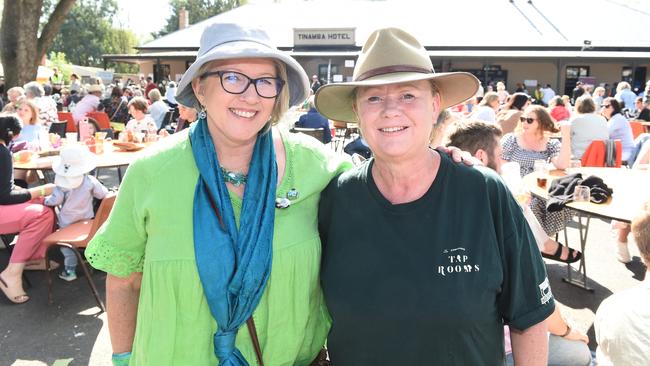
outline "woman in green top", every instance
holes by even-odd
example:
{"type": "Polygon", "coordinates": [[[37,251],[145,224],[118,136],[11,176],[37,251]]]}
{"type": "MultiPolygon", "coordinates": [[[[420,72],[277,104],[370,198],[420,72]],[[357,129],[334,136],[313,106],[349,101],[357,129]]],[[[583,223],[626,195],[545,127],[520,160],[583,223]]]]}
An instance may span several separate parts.
{"type": "Polygon", "coordinates": [[[317,228],[317,207],[320,193],[331,179],[351,166],[314,139],[281,133],[272,126],[290,105],[297,105],[306,98],[309,85],[305,73],[296,61],[269,45],[269,39],[262,30],[231,24],[213,24],[204,31],[197,59],[184,75],[179,85],[178,102],[201,111],[199,121],[190,129],[168,138],[153,152],[131,165],[125,177],[111,216],[87,248],[87,257],[93,266],[107,272],[107,304],[114,365],[258,365],[256,352],[245,322],[253,318],[264,363],[268,365],[308,365],[317,357],[329,330],[329,321],[318,279],[321,249],[317,228]]]}

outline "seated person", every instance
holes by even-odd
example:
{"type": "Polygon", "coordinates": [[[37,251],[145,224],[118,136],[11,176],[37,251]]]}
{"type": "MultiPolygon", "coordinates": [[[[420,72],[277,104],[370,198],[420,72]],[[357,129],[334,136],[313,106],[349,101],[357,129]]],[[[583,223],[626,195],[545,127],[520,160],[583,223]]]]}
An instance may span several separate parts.
{"type": "Polygon", "coordinates": [[[646,96],[645,100],[642,100],[639,106],[640,108],[638,109],[639,113],[636,118],[637,120],[650,121],[650,96],[646,96]]]}
{"type": "MultiPolygon", "coordinates": [[[[454,125],[455,129],[449,136],[449,145],[457,147],[470,153],[488,167],[500,172],[501,163],[500,154],[501,147],[499,142],[502,133],[499,126],[476,120],[458,122],[454,125]]],[[[555,312],[546,319],[548,332],[550,333],[548,365],[583,365],[587,366],[591,364],[591,354],[587,345],[588,336],[569,326],[562,317],[560,309],[556,304],[555,312]]],[[[566,248],[548,237],[528,206],[523,204],[525,216],[534,235],[538,246],[542,252],[546,251],[557,254],[561,252],[566,248]]],[[[514,361],[511,353],[507,353],[508,365],[512,365],[514,361]]]]}
{"type": "Polygon", "coordinates": [[[157,130],[158,129],[154,120],[147,114],[148,106],[147,100],[142,97],[134,97],[128,104],[129,112],[133,118],[126,125],[126,129],[135,132],[145,132],[156,134],[157,130]]]}
{"type": "Polygon", "coordinates": [[[100,98],[102,95],[102,89],[101,85],[94,84],[89,86],[88,90],[88,94],[81,99],[76,105],[72,112],[73,120],[77,123],[84,117],[89,113],[99,110],[103,110],[103,107],[100,102],[101,102],[100,98]]]}
{"type": "Polygon", "coordinates": [[[570,121],[571,125],[571,148],[572,156],[577,159],[581,158],[588,147],[594,140],[606,140],[610,137],[607,125],[607,120],[602,116],[596,113],[596,106],[592,98],[587,95],[583,95],[576,100],[575,109],[577,113],[570,121]]]}
{"type": "Polygon", "coordinates": [[[186,128],[190,127],[190,125],[198,119],[198,112],[193,108],[185,106],[181,104],[178,104],[179,113],[179,117],[178,119],[176,128],[174,132],[179,132],[186,128]]]}
{"type": "MultiPolygon", "coordinates": [[[[500,169],[502,162],[501,157],[501,145],[499,142],[502,134],[501,129],[496,125],[474,120],[457,122],[454,126],[454,130],[449,136],[449,146],[455,146],[462,150],[467,151],[482,162],[488,167],[500,173],[500,169]]],[[[549,237],[541,226],[539,222],[528,206],[524,205],[524,213],[542,254],[546,258],[570,263],[578,261],[582,256],[580,252],[566,246],[562,245],[549,237]]]]}
{"type": "Polygon", "coordinates": [[[325,144],[330,142],[332,138],[328,119],[320,114],[316,109],[314,103],[314,96],[309,98],[309,110],[305,115],[300,116],[299,120],[295,123],[295,127],[302,128],[323,128],[323,138],[320,140],[325,144]]]}
{"type": "Polygon", "coordinates": [[[594,323],[596,340],[598,344],[597,354],[598,365],[650,365],[650,314],[650,308],[648,304],[650,300],[650,250],[650,201],[646,202],[642,211],[632,222],[632,231],[643,261],[647,268],[644,281],[637,286],[612,295],[603,301],[597,311],[594,323]]]}
{"type": "Polygon", "coordinates": [[[152,103],[148,110],[151,117],[154,121],[158,130],[161,128],[164,118],[166,114],[169,110],[168,104],[162,101],[162,97],[160,91],[156,88],[149,91],[148,96],[152,103]]]}

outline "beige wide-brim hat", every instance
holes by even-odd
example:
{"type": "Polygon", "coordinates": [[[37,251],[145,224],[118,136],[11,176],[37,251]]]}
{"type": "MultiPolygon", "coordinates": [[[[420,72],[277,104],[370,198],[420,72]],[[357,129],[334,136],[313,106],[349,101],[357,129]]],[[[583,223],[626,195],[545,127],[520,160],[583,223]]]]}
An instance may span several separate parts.
{"type": "Polygon", "coordinates": [[[202,34],[197,58],[184,74],[179,83],[175,100],[186,106],[200,109],[200,105],[191,85],[192,80],[199,77],[198,73],[201,67],[209,62],[220,60],[258,58],[274,59],[286,65],[288,80],[285,80],[289,93],[289,102],[291,106],[301,104],[307,97],[310,89],[308,77],[299,63],[286,53],[279,50],[274,46],[266,32],[259,28],[227,23],[216,23],[207,27],[202,34]]]}
{"type": "Polygon", "coordinates": [[[323,85],[317,92],[315,98],[315,103],[319,112],[331,120],[347,122],[358,122],[357,116],[353,110],[354,97],[354,91],[357,87],[366,86],[376,86],[423,80],[432,80],[438,89],[441,97],[441,110],[465,101],[475,95],[479,86],[478,78],[469,73],[463,72],[435,73],[431,60],[423,46],[410,34],[398,28],[385,28],[374,31],[363,46],[354,70],[352,82],[323,85]]]}

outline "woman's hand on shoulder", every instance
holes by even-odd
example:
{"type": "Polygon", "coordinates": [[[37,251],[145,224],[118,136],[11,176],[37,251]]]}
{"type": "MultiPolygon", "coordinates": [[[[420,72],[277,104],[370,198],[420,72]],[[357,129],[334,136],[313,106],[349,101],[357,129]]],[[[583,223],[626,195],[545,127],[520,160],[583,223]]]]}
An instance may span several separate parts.
{"type": "Polygon", "coordinates": [[[481,166],[483,165],[481,161],[474,157],[468,152],[453,146],[442,146],[442,145],[435,148],[440,152],[445,153],[451,157],[454,162],[459,163],[461,162],[468,166],[481,166]]]}

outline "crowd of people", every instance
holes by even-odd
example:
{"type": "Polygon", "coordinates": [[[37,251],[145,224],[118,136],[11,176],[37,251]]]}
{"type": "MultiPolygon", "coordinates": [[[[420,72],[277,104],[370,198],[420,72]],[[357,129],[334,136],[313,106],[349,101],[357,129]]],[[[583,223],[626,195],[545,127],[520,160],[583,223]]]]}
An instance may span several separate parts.
{"type": "MultiPolygon", "coordinates": [[[[15,184],[11,151],[24,140],[39,139],[39,127],[56,121],[57,104],[70,110],[77,122],[94,109],[124,119],[125,128],[156,134],[169,107],[177,107],[187,129],[172,136],[129,167],[110,217],[85,250],[90,265],[108,273],[106,286],[109,325],[114,365],[249,365],[324,365],[328,359],[335,365],[424,364],[434,356],[437,364],[591,365],[587,336],[568,325],[554,299],[542,257],[572,264],[583,254],[552,239],[574,214],[568,209],[550,212],[544,199],[517,200],[499,175],[506,161],[522,176],[532,172],[538,159],[563,170],[582,155],[593,139],[620,139],[626,165],[641,167],[650,151],[649,142],[634,141],[628,119],[641,117],[643,112],[631,107],[623,81],[620,94],[611,98],[586,89],[566,99],[540,86],[532,99],[523,88],[510,95],[502,82],[476,99],[481,83],[469,72],[435,73],[426,50],[411,34],[396,28],[378,29],[365,41],[350,82],[322,85],[316,76],[311,83],[299,62],[275,48],[262,28],[217,23],[206,27],[196,59],[180,80],[161,92],[153,81],[105,90],[99,84],[79,85],[77,77],[68,87],[58,76],[51,85],[62,93],[58,103],[38,84],[12,89],[8,104],[17,114],[0,114],[0,233],[19,233],[10,262],[0,274],[0,289],[13,304],[29,301],[20,277],[28,264],[43,257],[42,239],[54,230],[55,215],[48,206],[64,204],[56,219],[60,227],[93,214],[87,203],[106,195],[106,189],[87,173],[93,169],[92,157],[81,143],[62,149],[54,184],[21,188],[15,184]],[[330,120],[357,123],[373,158],[354,166],[348,158],[307,136],[287,133],[275,125],[289,108],[307,101],[310,110],[300,122],[306,125],[330,120]],[[461,147],[486,167],[460,163],[459,149],[432,149],[440,143],[461,147]],[[453,113],[456,105],[466,108],[468,99],[473,107],[465,116],[453,113]]],[[[650,350],[645,327],[650,316],[645,307],[629,305],[647,298],[647,278],[642,289],[614,295],[597,315],[598,358],[617,364],[645,364],[650,350]],[[639,328],[636,332],[622,326],[630,322],[639,328]],[[616,342],[626,330],[627,344],[616,342]],[[624,307],[629,317],[616,317],[624,307]]],[[[632,232],[645,262],[650,262],[649,203],[639,217],[619,230],[632,232]]],[[[74,281],[76,261],[66,252],[61,279],[74,281]]]]}

